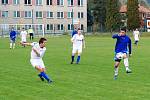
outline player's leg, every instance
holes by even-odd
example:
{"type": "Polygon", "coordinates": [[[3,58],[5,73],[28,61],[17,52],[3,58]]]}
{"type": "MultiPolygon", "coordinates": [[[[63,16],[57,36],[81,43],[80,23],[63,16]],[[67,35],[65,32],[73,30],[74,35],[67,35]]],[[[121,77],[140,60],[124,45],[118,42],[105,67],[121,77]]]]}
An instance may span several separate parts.
{"type": "Polygon", "coordinates": [[[44,79],[41,72],[45,71],[43,70],[45,69],[42,69],[37,66],[35,66],[35,70],[36,68],[40,73],[38,75],[43,82],[44,80],[44,79]]]}
{"type": "Polygon", "coordinates": [[[115,64],[114,64],[114,79],[117,79],[117,76],[118,76],[118,70],[119,70],[119,66],[122,58],[121,56],[123,56],[123,55],[121,55],[121,53],[116,53],[114,59],[115,60],[115,64]],[[120,55],[119,54],[120,54],[120,55]]]}
{"type": "Polygon", "coordinates": [[[78,55],[76,63],[77,65],[80,61],[80,57],[81,53],[78,53],[78,55]]]}
{"type": "Polygon", "coordinates": [[[12,48],[13,44],[13,40],[10,39],[10,50],[12,48]]]}
{"type": "Polygon", "coordinates": [[[32,41],[34,39],[33,34],[32,32],[31,36],[32,34],[32,41]]]}
{"type": "Polygon", "coordinates": [[[46,74],[45,66],[42,60],[40,60],[39,63],[40,66],[37,68],[36,69],[40,71],[40,74],[39,75],[46,79],[48,83],[51,83],[52,81],[50,77],[46,74]]]}
{"type": "Polygon", "coordinates": [[[129,64],[128,57],[127,53],[124,53],[123,60],[124,58],[124,65],[126,69],[127,74],[128,73],[131,73],[131,70],[129,68],[129,64]]]}
{"type": "Polygon", "coordinates": [[[138,40],[136,40],[136,45],[138,45],[138,40]]]}
{"type": "Polygon", "coordinates": [[[45,79],[46,79],[48,83],[51,83],[52,81],[49,77],[45,72],[45,68],[42,68],[38,66],[35,66],[35,70],[36,68],[40,73],[38,75],[43,82],[45,77],[45,79]]]}
{"type": "Polygon", "coordinates": [[[71,64],[73,64],[75,56],[77,49],[74,47],[73,46],[72,53],[71,60],[71,64]]]}
{"type": "MultiPolygon", "coordinates": [[[[27,45],[23,44],[23,48],[24,47],[27,45]]],[[[26,43],[26,41],[23,41],[23,43],[26,43]]]]}
{"type": "Polygon", "coordinates": [[[30,38],[31,41],[32,35],[31,34],[33,33],[30,33],[29,32],[30,38]]]}
{"type": "Polygon", "coordinates": [[[15,40],[13,40],[13,50],[15,47],[15,40]]]}
{"type": "Polygon", "coordinates": [[[80,61],[80,58],[82,57],[80,57],[82,53],[82,48],[79,48],[78,51],[78,55],[76,63],[77,65],[80,61]]]}
{"type": "Polygon", "coordinates": [[[114,71],[114,79],[117,79],[119,67],[121,59],[117,59],[115,60],[114,71]]]}

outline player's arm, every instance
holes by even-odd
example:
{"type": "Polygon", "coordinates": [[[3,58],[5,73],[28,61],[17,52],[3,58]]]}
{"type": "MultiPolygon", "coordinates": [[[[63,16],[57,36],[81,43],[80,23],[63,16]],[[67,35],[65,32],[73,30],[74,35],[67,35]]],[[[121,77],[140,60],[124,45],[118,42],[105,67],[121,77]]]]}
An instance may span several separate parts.
{"type": "Polygon", "coordinates": [[[85,41],[84,37],[82,41],[83,43],[83,48],[87,47],[85,45],[85,41]]]}
{"type": "Polygon", "coordinates": [[[119,34],[115,34],[111,37],[114,39],[119,37],[119,34]]]}
{"type": "Polygon", "coordinates": [[[132,50],[132,45],[130,37],[129,39],[128,46],[129,52],[129,56],[133,55],[132,54],[131,52],[132,50]]]}
{"type": "Polygon", "coordinates": [[[75,39],[75,34],[71,39],[72,44],[73,43],[75,39]]]}
{"type": "Polygon", "coordinates": [[[31,43],[24,43],[20,42],[20,44],[30,46],[32,46],[31,43]]]}

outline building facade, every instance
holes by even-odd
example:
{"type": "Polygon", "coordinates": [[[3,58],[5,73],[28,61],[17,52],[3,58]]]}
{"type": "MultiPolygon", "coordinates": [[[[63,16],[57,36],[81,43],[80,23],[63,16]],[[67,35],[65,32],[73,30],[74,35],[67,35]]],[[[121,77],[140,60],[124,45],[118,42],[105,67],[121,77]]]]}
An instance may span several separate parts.
{"type": "Polygon", "coordinates": [[[12,24],[12,25],[16,24],[21,25],[25,25],[25,28],[29,28],[28,27],[33,25],[34,24],[39,24],[38,28],[42,28],[42,25],[44,25],[44,29],[46,33],[59,33],[68,32],[72,30],[73,28],[74,27],[82,29],[85,33],[87,30],[87,0],[0,0],[0,24],[12,24]]]}
{"type": "MultiPolygon", "coordinates": [[[[141,22],[141,28],[147,28],[147,20],[149,20],[150,18],[150,8],[149,8],[139,5],[139,15],[141,22]]],[[[121,5],[120,12],[122,15],[126,16],[127,11],[127,5],[123,5],[122,7],[121,5]]],[[[127,24],[127,20],[125,16],[125,18],[123,21],[126,27],[127,24]]],[[[150,27],[149,26],[149,28],[150,28],[150,27]]]]}

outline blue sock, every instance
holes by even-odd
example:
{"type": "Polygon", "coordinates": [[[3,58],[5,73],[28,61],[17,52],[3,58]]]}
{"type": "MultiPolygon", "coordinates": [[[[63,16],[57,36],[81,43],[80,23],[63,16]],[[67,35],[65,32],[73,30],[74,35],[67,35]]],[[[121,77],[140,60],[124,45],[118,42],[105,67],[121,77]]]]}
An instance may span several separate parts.
{"type": "Polygon", "coordinates": [[[72,56],[72,62],[74,62],[74,57],[76,56],[72,56]]]}
{"type": "Polygon", "coordinates": [[[40,74],[42,73],[38,74],[38,76],[42,77],[42,74],[40,74]]]}
{"type": "Polygon", "coordinates": [[[80,56],[78,56],[77,61],[78,64],[80,60],[80,56]]]}
{"type": "Polygon", "coordinates": [[[48,81],[50,80],[48,76],[45,72],[41,72],[40,74],[48,81]]]}

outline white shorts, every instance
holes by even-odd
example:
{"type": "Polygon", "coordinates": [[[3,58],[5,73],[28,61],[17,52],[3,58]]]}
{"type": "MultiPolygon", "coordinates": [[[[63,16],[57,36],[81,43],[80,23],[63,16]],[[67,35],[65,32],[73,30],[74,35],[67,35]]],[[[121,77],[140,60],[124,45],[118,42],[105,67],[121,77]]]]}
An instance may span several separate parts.
{"type": "Polygon", "coordinates": [[[21,41],[22,42],[26,42],[26,38],[22,38],[21,41]]]}
{"type": "Polygon", "coordinates": [[[35,66],[39,67],[40,68],[45,68],[45,66],[42,59],[30,59],[30,61],[33,67],[35,68],[35,66]]]}
{"type": "Polygon", "coordinates": [[[73,47],[72,52],[73,53],[82,53],[82,47],[73,47]]]}

